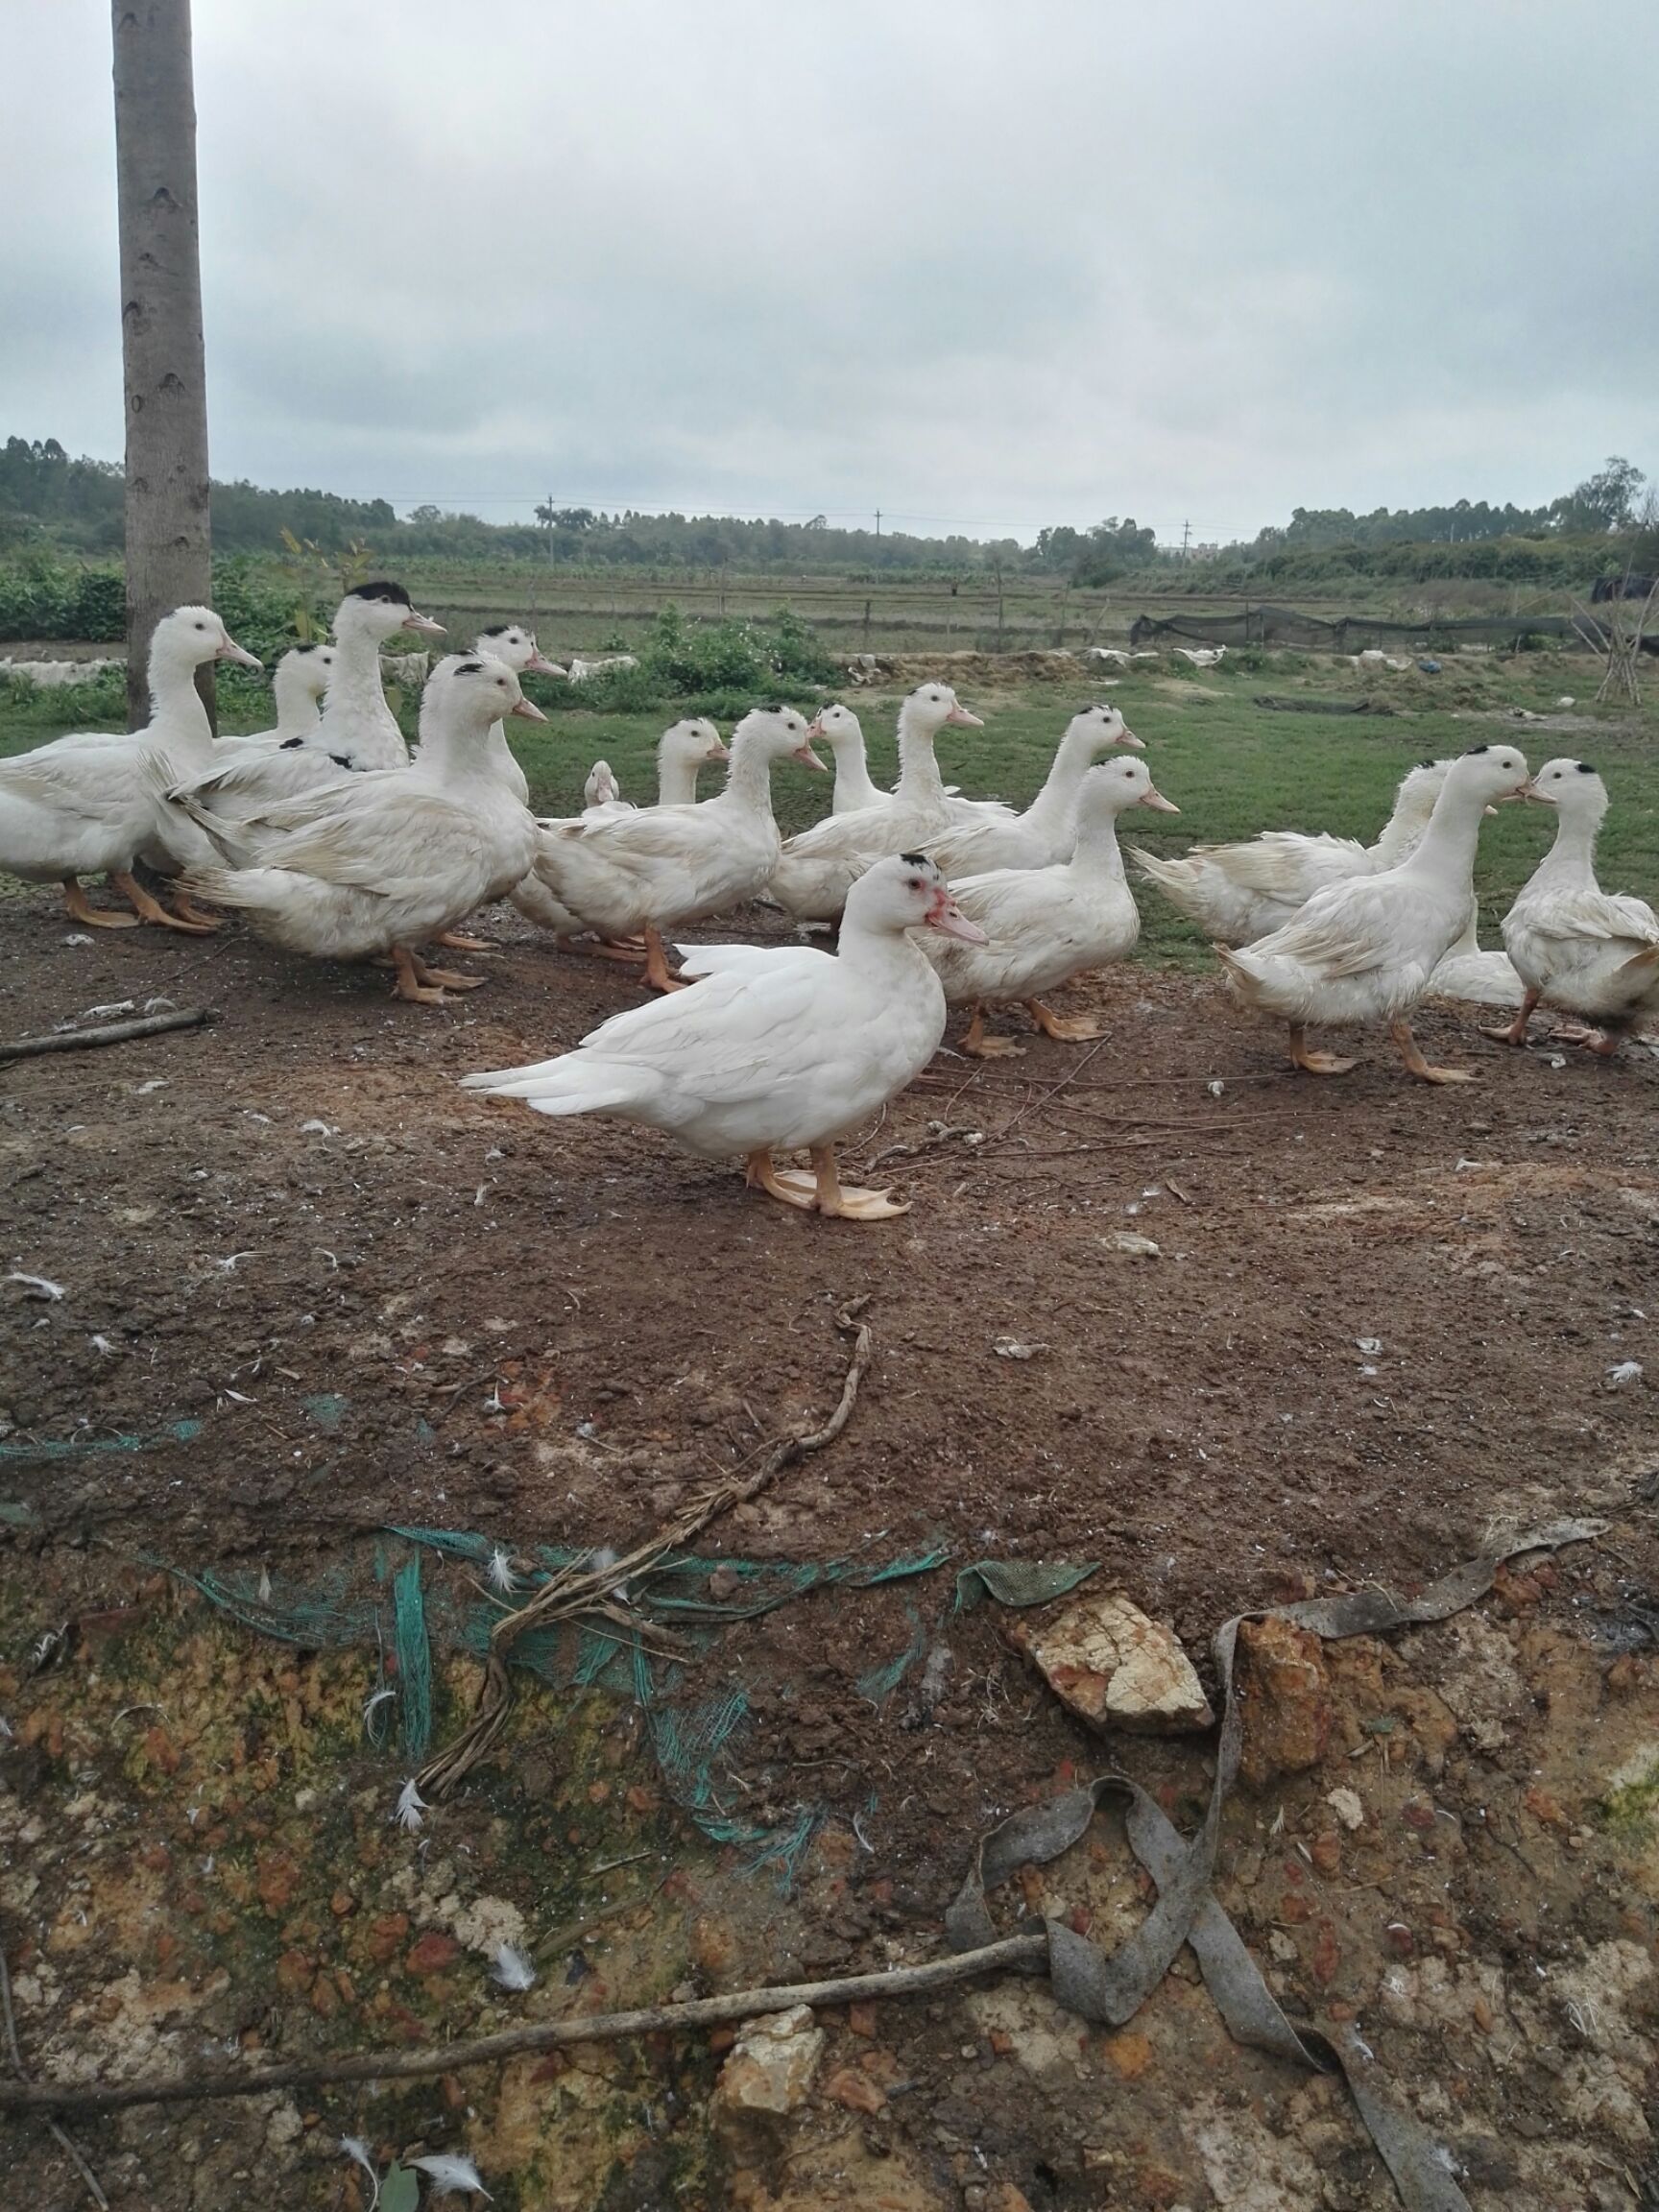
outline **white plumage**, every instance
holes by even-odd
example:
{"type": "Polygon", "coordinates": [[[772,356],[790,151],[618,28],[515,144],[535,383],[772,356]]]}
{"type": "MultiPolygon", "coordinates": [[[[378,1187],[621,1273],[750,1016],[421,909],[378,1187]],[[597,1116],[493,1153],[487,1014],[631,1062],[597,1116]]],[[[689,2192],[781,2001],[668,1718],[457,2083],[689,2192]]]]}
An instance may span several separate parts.
{"type": "Polygon", "coordinates": [[[843,814],[832,814],[788,841],[766,887],[778,903],[799,919],[833,921],[840,913],[852,884],[875,859],[896,853],[923,850],[951,826],[953,804],[943,783],[934,751],[935,738],[945,727],[981,728],[981,719],[961,706],[950,685],[930,683],[918,687],[902,703],[899,719],[900,780],[892,797],[843,814]]]}
{"type": "Polygon", "coordinates": [[[67,912],[76,921],[102,926],[134,926],[133,917],[92,909],[78,879],[84,875],[108,872],[141,919],[195,932],[215,926],[187,907],[171,914],[138,885],[131,871],[139,857],[167,869],[212,854],[188,823],[168,824],[159,793],[165,783],[204,768],[212,756],[212,732],[195,684],[195,670],[211,660],[231,660],[255,668],[261,664],[232,640],[218,615],[205,607],[185,606],[163,616],[152,638],[149,667],[153,719],[134,734],[77,733],[0,762],[0,869],[29,879],[62,883],[67,912]]]}
{"type": "Polygon", "coordinates": [[[1659,920],[1650,906],[1637,898],[1602,892],[1595,871],[1595,844],[1609,800],[1604,782],[1588,764],[1566,757],[1548,761],[1533,778],[1530,796],[1557,809],[1556,833],[1550,851],[1523,888],[1501,926],[1506,950],[1526,991],[1514,1026],[1501,1034],[1509,1044],[1524,1044],[1532,1013],[1541,1001],[1595,1024],[1585,1043],[1609,1057],[1626,1031],[1643,1016],[1659,1012],[1659,920]]]}
{"type": "Polygon", "coordinates": [[[1306,1023],[1386,1022],[1410,1073],[1429,1081],[1468,1081],[1464,1071],[1430,1068],[1413,1042],[1407,1017],[1430,987],[1435,968],[1465,929],[1473,898],[1473,869],[1481,817],[1489,802],[1522,795],[1527,783],[1527,761],[1511,747],[1481,746],[1452,763],[1424,836],[1407,859],[1389,871],[1345,879],[1315,893],[1289,923],[1246,948],[1216,947],[1228,978],[1246,1004],[1286,1020],[1293,1064],[1314,1073],[1342,1073],[1355,1064],[1308,1050],[1306,1023]]]}
{"type": "Polygon", "coordinates": [[[782,849],[770,803],[771,764],[786,757],[824,772],[809,745],[806,721],[796,709],[753,709],[733,734],[727,786],[712,800],[554,823],[539,828],[534,855],[535,877],[576,925],[613,940],[644,934],[648,950],[647,978],[657,989],[667,986],[661,933],[727,909],[754,897],[765,885],[782,849]]]}
{"type": "Polygon", "coordinates": [[[928,961],[905,932],[925,926],[976,939],[978,931],[959,915],[936,868],[917,855],[876,862],[850,894],[835,955],[810,948],[682,947],[686,974],[704,978],[692,989],[618,1015],[585,1039],[577,1049],[541,1064],[465,1078],[468,1088],[525,1102],[546,1116],[599,1113],[664,1130],[705,1158],[746,1156],[750,1181],[788,1204],[872,1219],[902,1211],[881,1193],[842,1190],[835,1179],[833,1146],[911,1080],[936,1050],[947,1018],[944,992],[928,961]],[[802,1148],[814,1153],[813,1178],[778,1173],[772,1151],[802,1148]]]}
{"type": "Polygon", "coordinates": [[[1041,1001],[1079,973],[1126,957],[1138,939],[1141,921],[1124,875],[1117,839],[1117,818],[1131,805],[1179,812],[1155,787],[1143,761],[1123,757],[1087,771],[1074,805],[1074,848],[1065,861],[1033,869],[1001,870],[956,879],[951,890],[960,909],[984,931],[987,942],[978,946],[934,938],[926,945],[950,1001],[974,1006],[973,1022],[960,1048],[977,1057],[1008,1056],[1022,1048],[983,1033],[983,1004],[1022,1000],[1038,1027],[1051,1037],[1075,1041],[1100,1035],[1098,1024],[1089,1018],[1057,1019],[1041,1001]]]}
{"type": "Polygon", "coordinates": [[[1070,857],[1073,844],[1077,798],[1086,774],[1098,755],[1117,745],[1143,751],[1142,742],[1130,731],[1120,711],[1107,703],[1087,708],[1072,717],[1061,738],[1045,783],[1024,812],[950,828],[929,846],[930,856],[953,878],[991,870],[1044,870],[1070,857]]]}
{"type": "Polygon", "coordinates": [[[253,818],[234,822],[202,807],[193,789],[175,790],[173,800],[211,834],[236,866],[191,870],[188,884],[219,902],[247,910],[255,932],[288,949],[317,957],[354,960],[389,953],[398,974],[397,995],[426,1003],[442,1003],[444,986],[469,988],[481,979],[426,970],[413,949],[517,882],[528,866],[537,836],[534,820],[488,770],[485,756],[491,725],[505,711],[540,721],[541,712],[522,697],[517,677],[499,662],[475,657],[450,657],[433,671],[421,702],[422,759],[420,766],[345,776],[325,789],[267,807],[253,818]]]}

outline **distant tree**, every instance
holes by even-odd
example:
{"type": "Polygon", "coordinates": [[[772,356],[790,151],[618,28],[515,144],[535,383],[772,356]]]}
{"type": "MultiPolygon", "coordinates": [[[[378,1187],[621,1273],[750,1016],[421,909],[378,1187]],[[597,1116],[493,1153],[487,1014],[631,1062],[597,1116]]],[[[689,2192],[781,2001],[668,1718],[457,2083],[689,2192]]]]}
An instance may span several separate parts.
{"type": "Polygon", "coordinates": [[[1611,531],[1628,528],[1635,522],[1642,489],[1647,480],[1643,471],[1623,456],[1610,456],[1601,469],[1553,503],[1551,513],[1561,529],[1573,531],[1611,531]]]}

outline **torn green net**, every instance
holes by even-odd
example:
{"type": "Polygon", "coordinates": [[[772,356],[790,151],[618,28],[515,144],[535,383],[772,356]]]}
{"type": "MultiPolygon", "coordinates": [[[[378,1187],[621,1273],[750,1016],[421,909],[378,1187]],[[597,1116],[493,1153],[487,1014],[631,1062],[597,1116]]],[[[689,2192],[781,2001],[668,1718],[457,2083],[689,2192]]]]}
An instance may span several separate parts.
{"type": "MultiPolygon", "coordinates": [[[[495,1622],[561,1570],[591,1560],[588,1549],[538,1548],[535,1569],[523,1578],[518,1599],[496,1597],[478,1578],[471,1597],[442,1579],[426,1586],[420,1571],[422,1551],[482,1570],[496,1547],[473,1532],[394,1527],[385,1533],[416,1548],[398,1564],[377,1556],[376,1578],[391,1595],[355,1596],[349,1569],[329,1569],[309,1584],[172,1569],[211,1603],[253,1631],[307,1649],[372,1645],[382,1649],[398,1691],[404,1755],[415,1766],[423,1758],[432,1729],[432,1643],[484,1657],[495,1622]]],[[[512,1645],[509,1660],[555,1688],[599,1688],[640,1708],[666,1793],[710,1840],[741,1849],[749,1870],[773,1869],[787,1889],[826,1810],[806,1802],[771,1827],[745,1818],[722,1798],[721,1756],[749,1719],[750,1698],[741,1685],[702,1702],[682,1703],[685,1668],[652,1660],[625,1627],[569,1623],[524,1632],[512,1645]]],[[[875,1567],[855,1559],[798,1562],[670,1554],[629,1584],[628,1599],[644,1623],[656,1623],[692,1651],[707,1650],[729,1622],[755,1619],[824,1587],[868,1588],[925,1575],[946,1563],[949,1549],[937,1547],[875,1567]],[[710,1576],[720,1570],[731,1594],[719,1601],[708,1596],[710,1576]]],[[[955,1610],[966,1610],[988,1593],[1007,1604],[1033,1604],[1074,1588],[1094,1568],[982,1560],[956,1576],[955,1610]]],[[[909,1637],[902,1649],[859,1679],[860,1695],[882,1703],[926,1652],[931,1638],[918,1605],[905,1599],[909,1637]]]]}

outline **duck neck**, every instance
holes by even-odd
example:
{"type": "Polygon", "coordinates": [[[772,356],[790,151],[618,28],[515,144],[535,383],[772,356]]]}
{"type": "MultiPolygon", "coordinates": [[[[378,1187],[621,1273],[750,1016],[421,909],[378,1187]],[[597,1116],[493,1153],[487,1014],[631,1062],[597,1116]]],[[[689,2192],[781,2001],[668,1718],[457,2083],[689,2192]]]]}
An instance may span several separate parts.
{"type": "Polygon", "coordinates": [[[1125,878],[1118,834],[1118,816],[1115,810],[1099,809],[1079,817],[1070,865],[1093,880],[1105,880],[1122,885],[1125,878]]]}
{"type": "Polygon", "coordinates": [[[166,744],[169,754],[180,759],[199,758],[204,765],[212,758],[213,732],[197,685],[198,661],[165,650],[152,655],[149,673],[151,714],[148,735],[166,744]]]}
{"type": "Polygon", "coordinates": [[[1599,825],[1599,813],[1573,811],[1558,808],[1557,828],[1551,846],[1535,874],[1547,880],[1575,884],[1595,882],[1594,854],[1599,825]]]}
{"type": "Polygon", "coordinates": [[[1421,842],[1427,823],[1418,806],[1399,801],[1372,850],[1381,869],[1390,869],[1403,863],[1421,842]]]}
{"type": "Polygon", "coordinates": [[[760,742],[747,742],[738,734],[733,742],[726,786],[722,795],[741,810],[770,818],[772,814],[770,784],[771,757],[760,742]]]}
{"type": "Polygon", "coordinates": [[[482,726],[441,709],[425,710],[424,705],[413,766],[431,782],[439,785],[468,775],[489,744],[493,732],[503,728],[498,722],[482,726]]]}
{"type": "Polygon", "coordinates": [[[878,929],[858,923],[855,917],[844,915],[838,935],[836,957],[857,974],[892,991],[922,981],[939,988],[934,969],[909,930],[878,929]]]}
{"type": "Polygon", "coordinates": [[[1479,794],[1449,784],[1443,789],[1422,837],[1402,867],[1427,881],[1455,882],[1461,878],[1471,881],[1485,802],[1479,794]]]}
{"type": "Polygon", "coordinates": [[[946,795],[935,754],[936,728],[924,725],[908,710],[902,710],[899,725],[900,776],[894,796],[903,802],[944,805],[946,795]]]}
{"type": "Polygon", "coordinates": [[[1094,733],[1086,727],[1081,729],[1069,728],[1061,740],[1042,788],[1025,812],[1024,821],[1033,829],[1062,830],[1074,806],[1079,787],[1094,755],[1094,733]]]}
{"type": "Polygon", "coordinates": [[[385,694],[380,666],[378,636],[349,623],[336,629],[336,656],[325,707],[317,726],[331,740],[339,738],[342,750],[366,751],[373,756],[363,765],[386,765],[407,761],[408,750],[385,694]]]}
{"type": "Polygon", "coordinates": [[[663,751],[659,757],[658,780],[658,802],[660,805],[688,805],[696,802],[698,775],[701,762],[663,751]]]}
{"type": "Polygon", "coordinates": [[[273,681],[276,711],[276,734],[283,739],[305,735],[318,727],[321,717],[319,702],[304,672],[279,666],[273,681]]]}
{"type": "Polygon", "coordinates": [[[858,810],[879,802],[882,796],[874,784],[868,772],[866,752],[861,733],[849,733],[831,740],[835,776],[832,805],[832,811],[858,810]]]}

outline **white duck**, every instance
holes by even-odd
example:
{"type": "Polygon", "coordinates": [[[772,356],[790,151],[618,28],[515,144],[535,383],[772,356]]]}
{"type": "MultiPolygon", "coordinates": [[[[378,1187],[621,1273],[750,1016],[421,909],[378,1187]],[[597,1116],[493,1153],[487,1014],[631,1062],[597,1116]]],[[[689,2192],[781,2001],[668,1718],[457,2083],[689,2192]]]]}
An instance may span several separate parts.
{"type": "MultiPolygon", "coordinates": [[[[534,632],[519,624],[495,625],[479,633],[473,652],[497,661],[521,677],[526,673],[564,678],[566,671],[541,652],[534,632]]],[[[511,749],[504,723],[498,721],[491,733],[487,757],[488,765],[521,805],[529,806],[529,782],[524,771],[511,749]]]]}
{"type": "Polygon", "coordinates": [[[1486,1033],[1515,1046],[1526,1044],[1530,1018],[1541,1001],[1595,1024],[1577,1039],[1599,1056],[1611,1057],[1639,1017],[1659,1011],[1659,921],[1650,905],[1633,897],[1602,893],[1595,871],[1595,844],[1609,800],[1604,782],[1590,765],[1568,757],[1548,761],[1533,777],[1529,796],[1557,809],[1554,843],[1518,896],[1502,925],[1503,940],[1526,991],[1513,1025],[1486,1033]]]}
{"type": "Polygon", "coordinates": [[[213,763],[196,781],[192,791],[199,807],[237,819],[269,805],[335,783],[346,771],[405,767],[410,757],[399,726],[386,699],[380,662],[380,643],[400,632],[443,635],[442,626],[413,609],[402,585],[382,581],[365,584],[346,595],[334,616],[335,660],[322,717],[299,741],[213,763]]]}
{"type": "Polygon", "coordinates": [[[488,658],[455,656],[439,662],[421,698],[422,760],[417,766],[344,777],[327,788],[271,805],[258,820],[237,823],[204,809],[188,790],[175,796],[240,864],[191,870],[186,884],[219,903],[247,910],[256,934],[310,957],[359,960],[389,954],[397,974],[395,996],[423,1003],[443,1003],[445,988],[471,989],[484,979],[427,967],[414,949],[519,879],[534,850],[537,825],[488,768],[491,727],[505,714],[544,720],[507,667],[488,658]]]}
{"type": "Polygon", "coordinates": [[[1130,731],[1118,709],[1104,703],[1085,709],[1070,720],[1062,737],[1044,786],[1027,809],[1005,820],[990,819],[971,828],[953,828],[932,841],[929,854],[953,878],[991,870],[1043,870],[1067,859],[1071,852],[1076,802],[1085,775],[1097,756],[1118,744],[1143,751],[1142,741],[1130,731]]]}
{"type": "Polygon", "coordinates": [[[1177,656],[1186,660],[1195,669],[1203,670],[1216,666],[1225,656],[1227,648],[1223,646],[1213,649],[1207,648],[1192,649],[1178,646],[1173,649],[1177,656]]]}
{"type": "Polygon", "coordinates": [[[1122,757],[1086,771],[1076,798],[1073,851],[1066,860],[1032,869],[1004,869],[956,879],[950,888],[960,909],[986,933],[983,945],[931,941],[927,947],[950,1002],[971,1005],[973,1018],[958,1049],[976,1057],[1017,1056],[1024,1048],[983,1032],[985,1004],[1022,1000],[1036,1027],[1051,1038],[1073,1041],[1100,1036],[1100,1024],[1087,1017],[1058,1019],[1042,1000],[1079,973],[1122,959],[1132,950],[1140,932],[1140,916],[1125,878],[1117,838],[1118,816],[1131,806],[1180,812],[1154,785],[1144,761],[1122,757]]]}
{"type": "Polygon", "coordinates": [[[755,709],[740,721],[732,740],[727,785],[717,797],[703,803],[654,807],[598,819],[584,817],[541,828],[534,865],[537,877],[579,925],[613,942],[642,934],[647,950],[645,980],[659,991],[675,988],[666,967],[661,931],[718,913],[756,896],[765,884],[782,850],[770,801],[772,762],[788,757],[822,773],[825,765],[811,750],[805,718],[791,708],[755,709]]]}
{"type": "MultiPolygon", "coordinates": [[[[700,717],[682,719],[664,732],[658,744],[658,806],[696,804],[698,776],[703,766],[728,760],[728,752],[713,723],[700,717]]],[[[562,902],[533,868],[512,893],[512,903],[527,918],[562,941],[583,934],[585,925],[562,902]]],[[[567,820],[603,821],[635,814],[639,810],[622,798],[619,785],[608,762],[596,761],[584,787],[585,807],[581,818],[544,818],[538,821],[541,830],[555,831],[567,820]]],[[[636,961],[644,955],[637,947],[602,943],[594,949],[605,956],[636,961]]]]}
{"type": "Polygon", "coordinates": [[[918,850],[951,826],[952,803],[943,784],[933,748],[938,733],[946,727],[982,728],[981,719],[961,706],[950,685],[927,682],[903,701],[899,717],[900,780],[892,797],[845,814],[832,814],[788,841],[766,887],[771,897],[797,919],[833,921],[840,913],[851,884],[873,860],[898,851],[918,850]]]}
{"type": "Polygon", "coordinates": [[[709,978],[687,992],[618,1015],[587,1037],[575,1050],[539,1065],[464,1078],[469,1088],[523,1101],[547,1116],[599,1113],[665,1130],[704,1158],[745,1156],[747,1184],[794,1208],[860,1220],[887,1219],[907,1210],[884,1191],[841,1187],[834,1147],[913,1079],[933,1055],[944,1031],[947,1004],[938,977],[908,931],[926,928],[975,942],[981,933],[958,912],[940,873],[924,857],[909,855],[880,859],[851,888],[835,955],[812,948],[682,947],[687,974],[709,978]],[[811,1155],[811,1174],[777,1170],[773,1153],[804,1148],[811,1155]]]}
{"type": "Polygon", "coordinates": [[[276,717],[276,728],[253,733],[221,736],[215,745],[214,759],[221,764],[251,751],[267,751],[285,744],[298,745],[316,731],[320,722],[320,705],[332,679],[336,652],[331,645],[305,642],[290,648],[278,661],[272,676],[276,717]]]}
{"type": "Polygon", "coordinates": [[[1197,844],[1183,856],[1166,858],[1131,847],[1137,870],[1212,939],[1234,947],[1249,944],[1286,924],[1313,893],[1332,883],[1394,868],[1408,855],[1426,830],[1452,762],[1426,760],[1415,765],[1400,782],[1389,820],[1373,846],[1323,833],[1266,831],[1250,840],[1221,845],[1197,844]]]}
{"type": "Polygon", "coordinates": [[[875,785],[868,772],[866,749],[861,725],[855,713],[844,705],[836,702],[820,709],[811,723],[811,735],[822,737],[831,749],[835,778],[830,815],[841,815],[890,803],[891,796],[875,785]]]}
{"type": "MultiPolygon", "coordinates": [[[[137,882],[131,871],[139,856],[169,866],[175,848],[162,835],[161,785],[204,767],[212,757],[212,731],[194,678],[200,665],[222,659],[256,668],[262,663],[233,641],[219,615],[204,606],[175,609],[156,626],[149,658],[152,720],[132,735],[78,733],[0,763],[0,869],[32,880],[61,882],[68,916],[82,925],[129,928],[143,920],[197,934],[215,926],[184,902],[171,914],[137,882]],[[107,874],[135,910],[132,916],[92,908],[79,878],[99,871],[107,874]]],[[[201,851],[198,840],[183,836],[185,856],[201,851]]]]}
{"type": "Polygon", "coordinates": [[[1408,1014],[1430,988],[1434,970],[1466,926],[1473,893],[1473,871],[1481,818],[1492,802],[1526,796],[1528,777],[1525,757],[1512,747],[1481,745],[1453,762],[1425,833],[1409,857],[1393,869],[1338,882],[1315,893],[1289,923],[1245,949],[1215,948],[1229,980],[1245,1003],[1287,1022],[1292,1065],[1318,1075],[1345,1073],[1356,1063],[1309,1050],[1307,1022],[1385,1022],[1411,1075],[1435,1084],[1474,1080],[1465,1070],[1436,1068],[1426,1062],[1410,1031],[1408,1014]]]}

